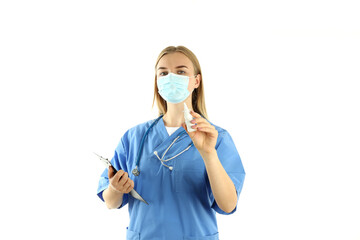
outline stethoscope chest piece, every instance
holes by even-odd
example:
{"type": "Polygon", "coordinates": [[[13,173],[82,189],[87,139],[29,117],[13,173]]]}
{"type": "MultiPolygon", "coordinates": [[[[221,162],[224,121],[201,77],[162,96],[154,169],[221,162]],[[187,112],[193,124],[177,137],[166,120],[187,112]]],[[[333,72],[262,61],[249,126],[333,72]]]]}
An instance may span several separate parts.
{"type": "Polygon", "coordinates": [[[133,175],[135,176],[139,176],[140,172],[137,167],[137,165],[132,171],[133,175]]]}

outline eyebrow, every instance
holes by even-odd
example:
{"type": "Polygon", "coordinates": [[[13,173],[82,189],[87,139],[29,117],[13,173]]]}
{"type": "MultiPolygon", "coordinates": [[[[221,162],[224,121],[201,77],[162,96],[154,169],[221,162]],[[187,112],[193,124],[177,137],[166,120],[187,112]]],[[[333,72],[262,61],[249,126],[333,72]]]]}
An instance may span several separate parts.
{"type": "MultiPolygon", "coordinates": [[[[180,65],[180,66],[175,67],[177,68],[188,68],[188,67],[184,65],[180,65]]],[[[165,67],[159,67],[158,70],[163,69],[168,69],[165,67]]]]}

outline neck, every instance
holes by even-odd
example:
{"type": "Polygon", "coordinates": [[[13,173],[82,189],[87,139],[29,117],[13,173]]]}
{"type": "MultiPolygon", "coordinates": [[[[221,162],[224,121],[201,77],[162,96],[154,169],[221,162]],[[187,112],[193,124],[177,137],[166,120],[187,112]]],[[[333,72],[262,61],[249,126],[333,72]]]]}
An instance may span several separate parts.
{"type": "MultiPolygon", "coordinates": [[[[164,115],[163,119],[165,126],[170,127],[181,127],[181,124],[185,122],[184,115],[184,106],[183,102],[177,104],[167,103],[167,111],[164,115]]],[[[189,110],[193,110],[191,102],[191,97],[189,100],[189,98],[185,101],[189,109],[189,110]]]]}

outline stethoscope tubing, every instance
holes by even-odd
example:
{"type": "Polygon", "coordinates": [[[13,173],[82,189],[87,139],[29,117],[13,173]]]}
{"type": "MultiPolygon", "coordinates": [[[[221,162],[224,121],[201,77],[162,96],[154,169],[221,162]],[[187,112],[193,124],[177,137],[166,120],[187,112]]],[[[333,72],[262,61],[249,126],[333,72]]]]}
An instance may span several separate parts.
{"type": "Polygon", "coordinates": [[[142,152],[145,139],[148,134],[148,133],[153,126],[164,116],[163,114],[157,118],[150,126],[145,133],[141,141],[139,149],[137,155],[136,165],[132,172],[134,176],[139,176],[140,172],[138,169],[138,167],[141,155],[142,152]]]}
{"type": "Polygon", "coordinates": [[[143,148],[144,143],[145,139],[148,134],[148,133],[153,126],[165,115],[162,115],[158,117],[150,126],[145,133],[140,144],[140,147],[137,154],[136,166],[138,166],[140,159],[143,148]]]}
{"type": "MultiPolygon", "coordinates": [[[[148,134],[148,133],[152,127],[165,115],[161,115],[152,123],[145,133],[141,140],[139,149],[137,154],[136,165],[132,172],[134,176],[139,176],[140,172],[138,168],[139,168],[139,164],[142,152],[145,139],[148,134]]],[[[158,156],[157,156],[163,165],[164,165],[164,162],[166,162],[174,158],[182,153],[186,151],[190,148],[193,143],[188,146],[185,150],[170,159],[164,160],[164,156],[168,150],[174,143],[176,140],[180,138],[180,136],[181,136],[187,132],[184,132],[178,136],[168,148],[161,158],[158,156]]],[[[157,155],[157,152],[154,154],[157,155]]],[[[168,168],[171,170],[173,169],[168,168]]]]}

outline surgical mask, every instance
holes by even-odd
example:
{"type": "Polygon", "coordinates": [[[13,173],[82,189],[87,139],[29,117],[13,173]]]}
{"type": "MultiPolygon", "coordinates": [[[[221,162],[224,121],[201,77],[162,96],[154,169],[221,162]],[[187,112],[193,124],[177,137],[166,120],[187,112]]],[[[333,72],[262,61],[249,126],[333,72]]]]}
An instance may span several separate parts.
{"type": "Polygon", "coordinates": [[[190,94],[188,90],[189,78],[188,76],[179,75],[171,73],[170,73],[165,76],[161,77],[157,80],[158,91],[162,98],[168,102],[173,103],[180,103],[184,101],[190,94]]]}

